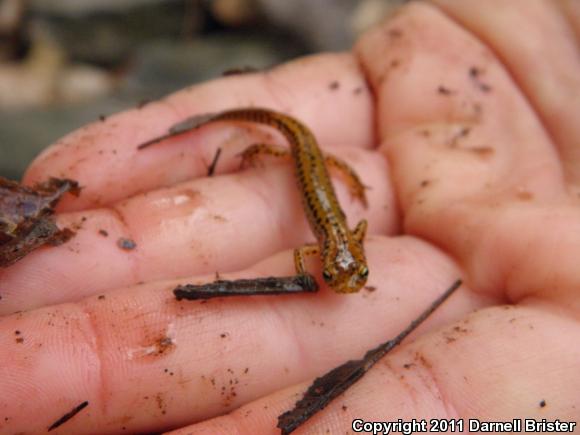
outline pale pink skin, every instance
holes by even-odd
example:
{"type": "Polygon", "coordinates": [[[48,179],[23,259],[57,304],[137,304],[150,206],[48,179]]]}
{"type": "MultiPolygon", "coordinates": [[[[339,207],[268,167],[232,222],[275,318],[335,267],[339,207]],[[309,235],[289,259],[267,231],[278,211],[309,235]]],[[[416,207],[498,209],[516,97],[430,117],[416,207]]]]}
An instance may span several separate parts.
{"type": "MultiPolygon", "coordinates": [[[[522,417],[577,420],[580,416],[580,322],[580,172],[579,71],[580,5],[574,1],[438,1],[434,4],[411,4],[360,40],[353,52],[300,59],[264,73],[220,79],[175,94],[163,100],[89,125],[53,145],[31,165],[25,180],[28,184],[54,176],[75,178],[85,187],[80,198],[63,201],[58,220],[66,226],[86,218],[75,239],[64,245],[40,250],[0,274],[0,433],[43,432],[53,421],[86,399],[90,406],[55,433],[130,433],[176,429],[179,434],[274,434],[277,415],[290,408],[314,377],[393,336],[459,276],[467,283],[404,345],[380,362],[367,376],[296,433],[345,433],[353,418],[384,420],[439,417],[499,420],[522,417]],[[138,152],[135,145],[164,132],[168,126],[194,114],[251,105],[268,107],[294,115],[311,127],[323,148],[347,160],[370,187],[368,211],[351,199],[341,182],[334,183],[351,226],[366,217],[370,224],[366,245],[372,291],[340,296],[323,287],[319,295],[218,300],[204,304],[173,301],[171,290],[176,283],[212,281],[216,270],[225,278],[292,274],[292,248],[313,239],[302,212],[290,165],[264,161],[264,166],[238,172],[235,154],[254,141],[284,143],[272,130],[219,124],[138,152]],[[225,148],[215,178],[205,178],[206,168],[218,146],[225,148]],[[138,244],[133,252],[118,249],[117,238],[130,237],[138,244]]],[[[308,265],[317,274],[320,264],[313,258],[308,265]]]]}

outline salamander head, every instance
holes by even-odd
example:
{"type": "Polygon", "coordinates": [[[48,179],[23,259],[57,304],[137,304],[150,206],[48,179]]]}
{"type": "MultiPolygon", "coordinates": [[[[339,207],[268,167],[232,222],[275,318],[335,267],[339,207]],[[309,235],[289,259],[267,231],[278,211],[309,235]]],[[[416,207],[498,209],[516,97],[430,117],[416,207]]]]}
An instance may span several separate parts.
{"type": "Polygon", "coordinates": [[[346,244],[341,247],[336,247],[328,252],[324,255],[322,276],[326,283],[337,293],[352,293],[357,292],[366,284],[369,272],[366,262],[362,243],[354,237],[349,239],[346,244]]]}
{"type": "Polygon", "coordinates": [[[347,263],[334,263],[332,262],[323,268],[322,276],[326,283],[337,293],[352,293],[357,292],[366,284],[369,271],[364,261],[360,262],[353,259],[347,263]]]}

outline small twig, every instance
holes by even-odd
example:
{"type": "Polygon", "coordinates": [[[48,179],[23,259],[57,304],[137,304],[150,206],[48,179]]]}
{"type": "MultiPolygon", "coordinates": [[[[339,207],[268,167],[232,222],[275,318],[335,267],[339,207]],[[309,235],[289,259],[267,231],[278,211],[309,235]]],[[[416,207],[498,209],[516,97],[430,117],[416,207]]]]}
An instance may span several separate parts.
{"type": "Polygon", "coordinates": [[[177,300],[204,300],[218,297],[260,295],[292,294],[297,293],[314,292],[318,291],[318,285],[314,278],[310,275],[297,275],[288,277],[269,277],[252,279],[226,280],[220,280],[210,283],[199,285],[188,284],[175,288],[173,292],[177,300]]]}
{"type": "Polygon", "coordinates": [[[71,419],[75,416],[81,411],[89,405],[89,401],[84,401],[69,412],[60,418],[55,422],[48,428],[48,432],[49,432],[59,427],[71,419]]]}
{"type": "Polygon", "coordinates": [[[250,66],[243,66],[241,67],[236,67],[228,69],[222,72],[221,76],[225,76],[240,75],[249,74],[259,72],[261,71],[261,69],[256,67],[250,66]]]}
{"type": "Polygon", "coordinates": [[[144,142],[137,146],[137,149],[140,150],[165,140],[185,133],[196,129],[211,120],[216,115],[211,113],[206,114],[195,115],[177,123],[170,127],[167,133],[144,142]]]}
{"type": "Polygon", "coordinates": [[[315,380],[305,393],[303,398],[296,403],[293,409],[282,414],[278,418],[278,423],[277,427],[281,429],[281,435],[288,435],[318,412],[325,408],[328,404],[355,383],[383,357],[399,344],[438,308],[461,284],[461,280],[458,280],[440,296],[422,313],[414,320],[399,334],[393,339],[386,342],[367,352],[362,359],[348,361],[315,380]]]}
{"type": "Polygon", "coordinates": [[[216,151],[212,161],[208,168],[207,172],[207,176],[209,177],[213,176],[218,162],[220,156],[222,151],[222,147],[218,147],[216,151]]]}

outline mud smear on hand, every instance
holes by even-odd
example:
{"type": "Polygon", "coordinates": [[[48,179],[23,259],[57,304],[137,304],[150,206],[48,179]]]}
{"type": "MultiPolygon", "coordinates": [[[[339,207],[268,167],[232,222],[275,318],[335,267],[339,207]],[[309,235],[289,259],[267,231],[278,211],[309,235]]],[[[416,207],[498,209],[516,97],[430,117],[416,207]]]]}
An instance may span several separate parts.
{"type": "Polygon", "coordinates": [[[52,178],[45,182],[39,183],[32,187],[27,187],[13,181],[0,177],[0,267],[10,266],[37,248],[46,244],[56,246],[68,241],[75,233],[67,228],[61,230],[57,227],[53,217],[55,207],[63,195],[68,192],[76,196],[81,192],[77,182],[72,180],[52,178]]]}

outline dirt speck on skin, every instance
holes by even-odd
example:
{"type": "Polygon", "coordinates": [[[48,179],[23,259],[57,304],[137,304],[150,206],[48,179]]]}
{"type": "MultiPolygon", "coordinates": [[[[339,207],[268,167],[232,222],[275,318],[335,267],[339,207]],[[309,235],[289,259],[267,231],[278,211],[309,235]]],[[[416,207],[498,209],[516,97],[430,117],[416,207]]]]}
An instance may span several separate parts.
{"type": "Polygon", "coordinates": [[[469,76],[473,82],[479,90],[485,93],[491,92],[492,89],[490,85],[482,80],[482,77],[486,71],[483,69],[475,66],[471,66],[469,70],[469,76]]]}
{"type": "Polygon", "coordinates": [[[175,344],[172,338],[170,337],[164,336],[157,340],[154,344],[156,348],[156,355],[161,355],[168,352],[175,349],[175,344]]]}
{"type": "Polygon", "coordinates": [[[136,242],[131,239],[122,237],[117,240],[117,246],[121,249],[129,251],[135,249],[137,246],[136,242]]]}
{"type": "MultiPolygon", "coordinates": [[[[220,394],[222,397],[222,405],[225,407],[229,407],[237,396],[236,385],[240,384],[239,383],[239,379],[237,377],[231,377],[225,384],[221,386],[220,390],[220,394]]],[[[227,370],[232,376],[234,375],[234,371],[228,368],[227,370]]],[[[215,386],[215,381],[211,383],[215,386]]]]}
{"type": "Polygon", "coordinates": [[[211,217],[212,219],[218,222],[227,222],[228,220],[224,217],[222,215],[216,214],[211,215],[211,217]]]}
{"type": "Polygon", "coordinates": [[[152,339],[147,337],[138,348],[131,351],[132,357],[137,358],[144,358],[149,359],[162,357],[174,351],[177,347],[172,338],[165,335],[160,336],[158,335],[152,339]]]}
{"type": "Polygon", "coordinates": [[[390,40],[391,39],[398,39],[402,37],[403,35],[403,31],[397,28],[390,28],[392,29],[388,29],[387,34],[390,40]]]}
{"type": "Polygon", "coordinates": [[[439,85],[437,89],[437,93],[441,95],[448,96],[453,94],[454,92],[450,89],[442,85],[439,85]]]}
{"type": "Polygon", "coordinates": [[[449,144],[448,144],[450,148],[455,148],[459,145],[460,140],[465,138],[469,135],[471,131],[471,127],[463,127],[453,135],[449,141],[449,144]]]}
{"type": "Polygon", "coordinates": [[[516,194],[516,196],[519,200],[524,201],[530,201],[534,199],[534,196],[532,192],[525,190],[518,190],[516,194]]]}
{"type": "Polygon", "coordinates": [[[21,344],[24,342],[24,338],[20,336],[22,331],[16,330],[14,332],[14,336],[15,334],[17,338],[15,340],[16,343],[21,344]]]}
{"type": "Polygon", "coordinates": [[[481,147],[468,148],[469,151],[475,154],[480,157],[485,158],[489,158],[495,154],[495,149],[491,147],[487,146],[479,146],[481,147]]]}
{"type": "Polygon", "coordinates": [[[424,355],[418,352],[416,352],[415,355],[415,360],[428,369],[431,369],[432,367],[431,363],[426,359],[424,355]]]}
{"type": "Polygon", "coordinates": [[[158,393],[155,397],[156,404],[162,415],[165,415],[167,411],[166,409],[166,405],[163,399],[163,397],[161,393],[158,393]]]}

